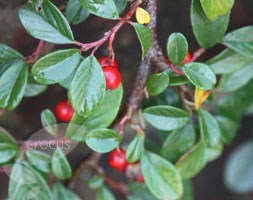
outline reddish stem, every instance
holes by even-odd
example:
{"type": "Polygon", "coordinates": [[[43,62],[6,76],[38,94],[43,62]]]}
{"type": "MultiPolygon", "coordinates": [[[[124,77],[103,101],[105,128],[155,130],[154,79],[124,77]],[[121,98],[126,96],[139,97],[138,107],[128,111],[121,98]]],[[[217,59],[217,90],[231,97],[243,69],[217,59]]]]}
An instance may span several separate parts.
{"type": "Polygon", "coordinates": [[[207,49],[201,48],[196,51],[194,53],[192,57],[191,62],[193,62],[197,60],[206,50],[207,49]]]}
{"type": "Polygon", "coordinates": [[[33,55],[24,58],[24,59],[27,63],[31,63],[35,62],[38,58],[41,51],[44,50],[45,52],[45,41],[40,40],[40,41],[37,46],[35,50],[32,54],[33,55]]]}
{"type": "Polygon", "coordinates": [[[116,181],[112,179],[107,175],[105,173],[105,182],[114,190],[119,193],[125,195],[123,196],[127,196],[129,192],[127,186],[124,184],[120,182],[116,181]]]}
{"type": "Polygon", "coordinates": [[[171,64],[169,65],[172,71],[181,76],[184,76],[184,72],[181,71],[177,69],[174,65],[171,64]]]}

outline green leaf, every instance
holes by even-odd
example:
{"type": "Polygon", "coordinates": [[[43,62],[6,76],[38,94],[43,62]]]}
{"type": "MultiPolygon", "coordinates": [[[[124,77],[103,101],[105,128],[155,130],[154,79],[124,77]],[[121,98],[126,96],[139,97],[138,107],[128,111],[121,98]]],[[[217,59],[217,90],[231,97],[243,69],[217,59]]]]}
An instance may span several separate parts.
{"type": "Polygon", "coordinates": [[[65,13],[66,17],[70,23],[74,24],[78,24],[87,19],[90,14],[87,10],[83,9],[81,5],[79,0],[69,0],[67,4],[65,13]]]}
{"type": "Polygon", "coordinates": [[[41,115],[41,119],[42,125],[46,130],[49,133],[54,136],[57,136],[58,128],[56,124],[57,122],[55,117],[51,110],[47,109],[46,109],[42,111],[41,115]]]}
{"type": "Polygon", "coordinates": [[[227,14],[223,16],[218,17],[215,21],[210,21],[206,16],[201,6],[200,1],[201,0],[192,0],[191,11],[191,22],[193,29],[194,34],[199,44],[202,48],[209,48],[221,42],[226,31],[228,26],[229,22],[230,13],[227,14]]]}
{"type": "Polygon", "coordinates": [[[119,16],[117,8],[115,4],[114,0],[94,0],[80,0],[81,5],[91,13],[100,17],[108,19],[117,19],[119,16]]]}
{"type": "Polygon", "coordinates": [[[28,81],[25,89],[24,96],[25,97],[33,97],[38,95],[42,93],[46,90],[48,86],[46,85],[41,84],[35,81],[32,75],[30,74],[28,74],[28,81]]]}
{"type": "Polygon", "coordinates": [[[104,74],[102,70],[100,65],[97,60],[94,56],[90,56],[85,59],[79,66],[71,85],[70,92],[70,98],[72,105],[74,109],[80,116],[87,117],[89,116],[96,110],[103,100],[105,92],[106,87],[104,74]]]}
{"type": "Polygon", "coordinates": [[[235,149],[229,157],[226,163],[224,171],[224,181],[227,188],[235,193],[240,194],[246,194],[252,191],[253,190],[253,186],[252,182],[253,178],[253,162],[252,158],[253,150],[253,141],[251,140],[250,140],[245,142],[235,149]]]}
{"type": "Polygon", "coordinates": [[[218,143],[217,145],[212,147],[206,148],[206,150],[208,154],[208,162],[211,162],[215,160],[221,155],[223,150],[223,146],[222,143],[218,143]]]}
{"type": "Polygon", "coordinates": [[[51,199],[56,200],[81,200],[75,193],[64,187],[61,183],[58,182],[54,185],[53,190],[53,198],[51,199]]]}
{"type": "Polygon", "coordinates": [[[24,61],[23,60],[23,56],[18,52],[10,47],[3,44],[0,44],[0,67],[1,65],[0,72],[0,77],[4,71],[5,71],[14,64],[18,62],[24,61]]]}
{"type": "Polygon", "coordinates": [[[86,136],[85,140],[87,145],[93,150],[100,153],[106,153],[111,151],[117,147],[121,141],[122,139],[118,133],[112,130],[108,129],[99,129],[97,130],[92,131],[86,135],[86,136]]]}
{"type": "Polygon", "coordinates": [[[194,129],[193,124],[194,123],[190,122],[185,126],[172,132],[167,138],[163,144],[162,148],[161,149],[161,155],[166,159],[173,163],[174,163],[187,151],[195,144],[196,138],[195,130],[194,129]]]}
{"type": "Polygon", "coordinates": [[[223,40],[223,44],[237,52],[249,58],[253,59],[253,26],[248,26],[236,30],[227,34],[224,38],[223,40]]]}
{"type": "Polygon", "coordinates": [[[32,69],[32,72],[36,81],[37,81],[44,84],[52,84],[63,81],[65,79],[72,74],[72,73],[76,68],[79,63],[80,57],[80,51],[77,49],[68,49],[66,50],[60,50],[49,54],[43,57],[37,61],[34,65],[32,69]]]}
{"type": "Polygon", "coordinates": [[[52,162],[51,165],[53,173],[58,179],[67,179],[71,177],[72,171],[70,165],[63,152],[61,149],[57,149],[53,154],[52,158],[52,162]]]}
{"type": "Polygon", "coordinates": [[[178,199],[182,194],[183,190],[182,185],[182,181],[179,173],[177,169],[169,162],[155,154],[150,152],[145,152],[142,157],[141,160],[141,167],[144,178],[147,185],[149,189],[157,198],[162,199],[166,199],[170,196],[170,199],[178,199]]]}
{"type": "Polygon", "coordinates": [[[230,49],[225,49],[225,50],[215,57],[208,61],[208,63],[212,69],[213,69],[216,74],[228,74],[234,72],[250,63],[251,61],[250,59],[230,49]]]}
{"type": "Polygon", "coordinates": [[[123,93],[123,89],[121,84],[117,89],[113,90],[107,90],[105,94],[104,100],[102,102],[98,107],[93,114],[87,118],[85,118],[81,117],[76,114],[73,116],[66,133],[66,137],[70,139],[78,142],[83,141],[85,140],[85,136],[91,131],[95,129],[101,128],[105,128],[107,127],[113,122],[117,115],[122,101],[123,93]]]}
{"type": "Polygon", "coordinates": [[[200,63],[196,63],[192,62],[194,63],[189,63],[184,65],[183,68],[183,70],[186,76],[192,84],[193,84],[197,87],[204,90],[210,90],[215,86],[216,82],[216,77],[214,73],[210,67],[208,65],[200,63]]]}
{"type": "Polygon", "coordinates": [[[219,84],[219,90],[223,92],[229,92],[237,90],[246,85],[253,77],[253,72],[252,68],[253,66],[253,62],[251,62],[244,67],[232,73],[233,74],[223,75],[222,77],[219,84]]]}
{"type": "Polygon", "coordinates": [[[168,86],[169,82],[169,78],[167,74],[165,73],[161,73],[157,74],[152,74],[149,78],[147,82],[147,88],[150,95],[154,96],[158,95],[164,91],[168,86]]]}
{"type": "Polygon", "coordinates": [[[186,39],[184,35],[180,33],[172,33],[168,39],[167,44],[167,53],[168,57],[170,60],[174,65],[178,65],[182,63],[186,56],[188,51],[188,44],[186,39]]]}
{"type": "Polygon", "coordinates": [[[67,77],[67,78],[60,82],[59,83],[61,86],[69,90],[71,86],[73,80],[75,76],[76,72],[78,68],[78,66],[72,73],[72,74],[67,77]]]}
{"type": "Polygon", "coordinates": [[[101,187],[98,191],[96,196],[96,200],[116,200],[114,196],[110,190],[105,186],[101,187]]]}
{"type": "Polygon", "coordinates": [[[127,4],[127,0],[114,0],[115,3],[119,14],[123,13],[125,9],[127,4]]]}
{"type": "Polygon", "coordinates": [[[202,138],[206,146],[211,147],[215,146],[219,144],[221,135],[218,123],[214,117],[211,114],[204,110],[199,110],[199,115],[201,132],[202,138]]]}
{"type": "Polygon", "coordinates": [[[234,4],[234,0],[201,0],[201,4],[204,11],[207,17],[212,21],[217,19],[217,17],[224,15],[228,13],[229,13],[232,8],[234,4]]]}
{"type": "Polygon", "coordinates": [[[194,200],[193,187],[193,183],[192,185],[191,181],[184,181],[183,186],[184,190],[182,198],[179,199],[181,200],[194,200]]]}
{"type": "Polygon", "coordinates": [[[48,173],[50,172],[50,166],[49,166],[51,161],[51,157],[47,154],[41,151],[35,150],[27,150],[26,152],[26,156],[28,160],[31,165],[32,166],[41,171],[41,172],[48,173]]]}
{"type": "Polygon", "coordinates": [[[24,161],[18,160],[17,160],[13,166],[12,171],[10,177],[9,188],[8,192],[9,200],[17,200],[17,199],[21,200],[34,199],[36,196],[36,200],[46,200],[51,199],[51,193],[49,187],[47,183],[40,173],[35,170],[35,169],[31,167],[31,165],[24,161]]]}
{"type": "Polygon", "coordinates": [[[39,5],[40,0],[33,0],[28,2],[19,9],[19,17],[23,26],[29,34],[38,39],[58,44],[69,44],[73,42],[74,38],[70,27],[67,21],[57,7],[48,0],[43,1],[42,5],[39,5]]]}
{"type": "Polygon", "coordinates": [[[144,117],[147,122],[154,127],[160,130],[169,131],[176,129],[177,129],[183,126],[189,121],[189,117],[188,113],[180,109],[169,106],[152,106],[154,107],[150,107],[144,110],[144,117]]]}
{"type": "Polygon", "coordinates": [[[2,73],[0,76],[0,107],[3,108],[7,108],[8,110],[12,110],[16,108],[22,99],[24,94],[27,82],[28,72],[28,68],[26,63],[22,62],[16,62],[2,73]]]}
{"type": "Polygon", "coordinates": [[[97,189],[101,187],[103,185],[104,181],[104,176],[102,175],[97,175],[93,176],[91,179],[90,178],[88,182],[89,188],[93,189],[97,189]]]}
{"type": "Polygon", "coordinates": [[[11,159],[15,157],[18,152],[18,146],[15,140],[14,139],[7,131],[0,127],[0,164],[4,164],[11,160],[11,159]]]}
{"type": "Polygon", "coordinates": [[[139,40],[141,45],[142,51],[142,58],[143,60],[148,51],[151,45],[152,39],[152,33],[149,28],[141,24],[137,23],[132,23],[132,25],[133,25],[139,40]]]}
{"type": "Polygon", "coordinates": [[[129,195],[128,200],[158,200],[150,191],[147,187],[146,184],[142,183],[134,182],[129,182],[131,183],[127,186],[129,186],[129,190],[130,194],[129,195]]]}
{"type": "Polygon", "coordinates": [[[189,179],[193,177],[201,171],[207,163],[209,156],[205,146],[203,142],[200,142],[192,148],[187,152],[177,161],[176,166],[180,172],[181,175],[183,179],[189,179]]]}
{"type": "Polygon", "coordinates": [[[133,162],[139,161],[143,153],[144,149],[143,138],[139,135],[137,135],[131,142],[127,147],[126,152],[126,158],[129,163],[135,163],[133,162]]]}
{"type": "Polygon", "coordinates": [[[221,138],[224,143],[227,144],[231,143],[235,137],[237,132],[237,130],[239,127],[239,123],[233,120],[223,116],[216,116],[216,119],[219,125],[221,133],[221,138]]]}

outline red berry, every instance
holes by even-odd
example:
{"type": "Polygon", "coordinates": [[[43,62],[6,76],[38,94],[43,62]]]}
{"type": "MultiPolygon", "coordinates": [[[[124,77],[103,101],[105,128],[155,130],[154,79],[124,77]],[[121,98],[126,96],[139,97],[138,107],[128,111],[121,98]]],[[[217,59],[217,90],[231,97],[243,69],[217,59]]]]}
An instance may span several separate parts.
{"type": "Polygon", "coordinates": [[[144,178],[143,175],[139,175],[137,176],[136,176],[135,180],[137,181],[135,182],[140,182],[140,183],[144,182],[144,178]]]}
{"type": "Polygon", "coordinates": [[[70,103],[66,100],[67,101],[62,101],[57,104],[55,109],[56,115],[58,119],[64,122],[70,122],[74,113],[74,111],[70,103]]]}
{"type": "Polygon", "coordinates": [[[121,76],[119,72],[115,67],[107,66],[108,67],[103,67],[104,77],[105,75],[106,85],[107,89],[111,89],[111,90],[115,89],[120,85],[121,81],[121,76]]]}
{"type": "Polygon", "coordinates": [[[181,63],[185,64],[191,62],[192,57],[190,53],[191,52],[188,52],[183,62],[181,63]]]}
{"type": "Polygon", "coordinates": [[[120,148],[119,150],[117,149],[113,150],[109,155],[108,161],[110,166],[115,169],[122,172],[123,170],[124,172],[128,164],[126,160],[126,153],[124,149],[120,148]]]}
{"type": "Polygon", "coordinates": [[[110,60],[108,57],[104,56],[103,56],[98,59],[98,60],[101,66],[104,67],[109,66],[113,67],[118,68],[118,63],[114,58],[114,61],[110,60]]]}

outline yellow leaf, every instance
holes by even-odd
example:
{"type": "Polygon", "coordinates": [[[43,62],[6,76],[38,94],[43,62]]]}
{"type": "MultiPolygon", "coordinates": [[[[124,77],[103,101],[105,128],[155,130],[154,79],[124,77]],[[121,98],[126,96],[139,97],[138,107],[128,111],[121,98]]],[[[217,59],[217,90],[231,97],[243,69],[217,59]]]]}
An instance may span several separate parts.
{"type": "Polygon", "coordinates": [[[196,88],[195,91],[195,98],[194,96],[195,104],[195,108],[198,109],[200,108],[204,101],[206,101],[206,100],[209,96],[211,92],[210,90],[206,91],[199,88],[196,88]]]}
{"type": "Polygon", "coordinates": [[[144,9],[140,7],[138,7],[136,11],[136,19],[138,23],[142,24],[146,24],[150,22],[150,16],[148,12],[144,9]]]}

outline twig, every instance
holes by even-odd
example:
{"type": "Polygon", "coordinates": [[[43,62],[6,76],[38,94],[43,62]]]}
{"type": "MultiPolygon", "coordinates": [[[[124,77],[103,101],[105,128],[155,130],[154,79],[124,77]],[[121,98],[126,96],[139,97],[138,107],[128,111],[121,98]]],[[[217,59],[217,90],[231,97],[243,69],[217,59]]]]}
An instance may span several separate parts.
{"type": "Polygon", "coordinates": [[[196,51],[194,53],[192,57],[191,62],[193,62],[197,60],[204,52],[205,54],[206,49],[202,48],[201,48],[196,51]]]}
{"type": "Polygon", "coordinates": [[[37,46],[34,52],[33,52],[31,56],[25,57],[24,56],[25,63],[26,61],[29,65],[29,63],[33,63],[38,59],[39,55],[42,50],[43,49],[45,53],[45,42],[41,40],[40,41],[37,46]]]}

